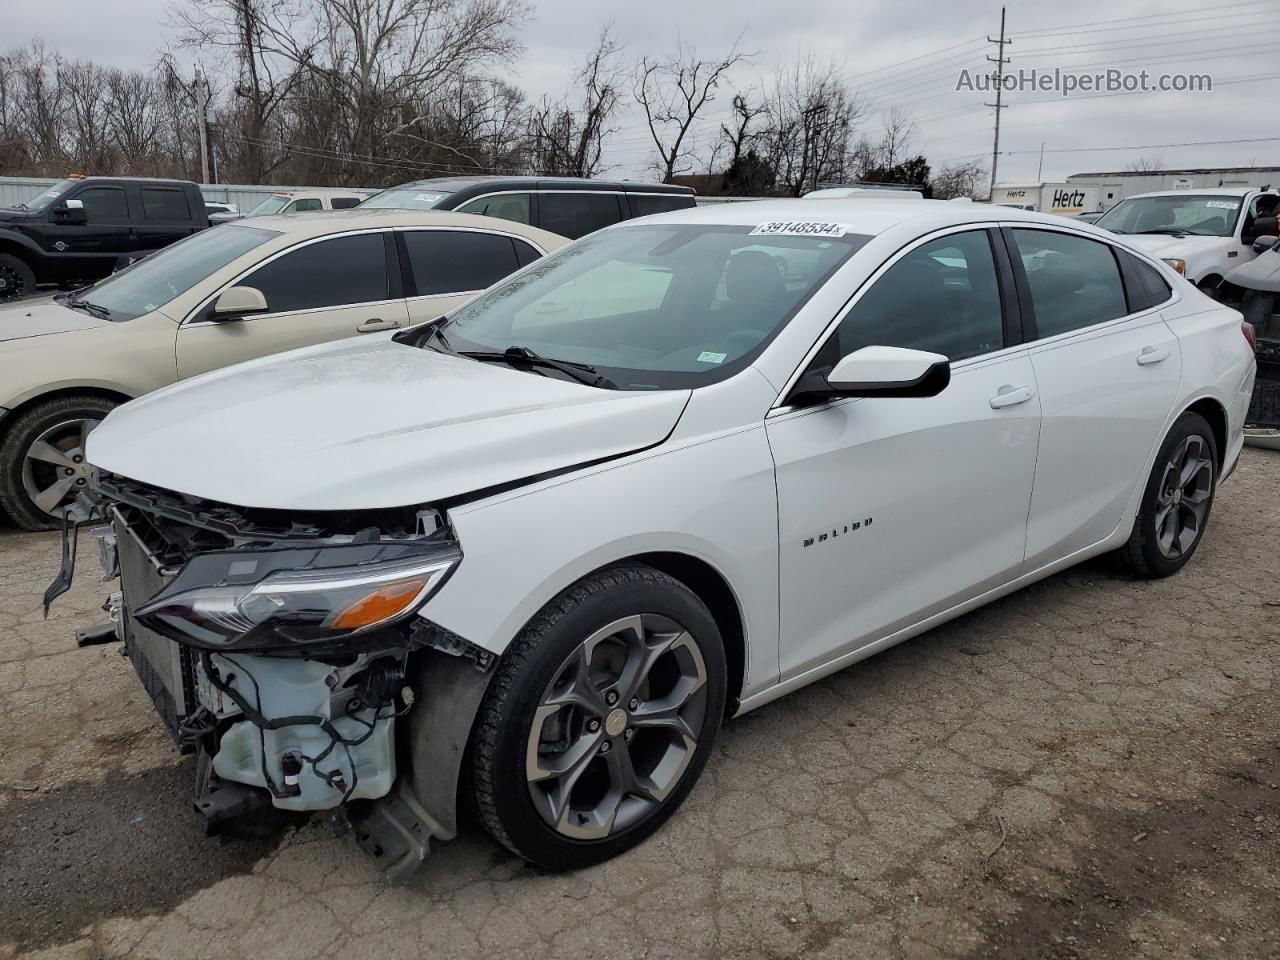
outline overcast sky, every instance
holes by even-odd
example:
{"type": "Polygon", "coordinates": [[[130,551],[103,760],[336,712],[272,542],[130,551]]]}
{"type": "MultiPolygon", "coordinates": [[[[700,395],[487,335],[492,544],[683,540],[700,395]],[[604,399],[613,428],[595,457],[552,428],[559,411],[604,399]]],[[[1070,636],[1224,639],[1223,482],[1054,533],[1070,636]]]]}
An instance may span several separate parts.
{"type": "MultiPolygon", "coordinates": [[[[1211,7],[1184,0],[1139,0],[1135,2],[1026,0],[1008,5],[1011,68],[1149,70],[1153,76],[1186,72],[1212,75],[1213,92],[1059,97],[1051,93],[1011,93],[1002,116],[1000,182],[1060,179],[1071,173],[1120,169],[1140,157],[1162,160],[1166,167],[1280,165],[1280,138],[1275,95],[1280,75],[1280,0],[1226,0],[1211,7]],[[1268,138],[1270,142],[1087,151],[1078,148],[1268,138]],[[1043,176],[1037,177],[1042,142],[1043,176]]],[[[938,0],[905,0],[875,8],[840,0],[807,0],[750,4],[725,0],[557,0],[537,4],[533,19],[521,30],[528,50],[507,76],[534,100],[544,92],[561,93],[604,23],[611,20],[628,60],[672,49],[680,37],[709,57],[725,51],[741,32],[744,48],[759,52],[752,63],[735,70],[734,87],[759,86],[775,65],[804,51],[839,61],[852,86],[867,99],[862,130],[874,140],[887,109],[899,104],[917,119],[916,147],[935,167],[972,156],[990,163],[993,111],[981,105],[991,94],[955,90],[962,69],[980,73],[994,48],[978,41],[999,32],[1000,5],[938,0]]],[[[147,67],[172,38],[164,23],[171,0],[46,0],[8,4],[4,40],[16,46],[38,37],[67,56],[127,67],[147,67]]],[[[622,114],[606,155],[614,175],[642,176],[651,150],[645,129],[630,109],[622,114]]],[[[702,136],[707,142],[728,109],[728,90],[708,110],[702,136]]]]}

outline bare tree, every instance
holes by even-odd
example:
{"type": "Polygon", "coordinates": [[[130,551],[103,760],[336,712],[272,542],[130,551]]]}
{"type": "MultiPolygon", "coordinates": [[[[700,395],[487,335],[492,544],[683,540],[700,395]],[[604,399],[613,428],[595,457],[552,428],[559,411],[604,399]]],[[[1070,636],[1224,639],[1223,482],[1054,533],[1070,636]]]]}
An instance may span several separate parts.
{"type": "Polygon", "coordinates": [[[664,182],[670,183],[674,175],[692,169],[692,149],[689,143],[691,129],[703,108],[714,101],[717,88],[732,67],[748,59],[750,55],[741,52],[736,42],[722,58],[709,60],[700,58],[692,46],[681,42],[675,54],[664,58],[642,58],[636,68],[633,90],[636,101],[644,111],[649,131],[659,155],[656,166],[664,182]]]}
{"type": "Polygon", "coordinates": [[[618,62],[619,47],[612,35],[611,26],[601,32],[596,48],[576,74],[577,104],[570,103],[572,94],[554,102],[546,96],[530,115],[531,165],[535,172],[549,176],[591,177],[601,172],[603,146],[607,137],[615,131],[610,125],[618,104],[624,73],[618,62]]]}
{"type": "Polygon", "coordinates": [[[767,116],[767,109],[763,104],[753,102],[753,92],[749,90],[744,93],[735,93],[732,99],[732,108],[731,119],[720,127],[720,138],[710,165],[714,167],[721,150],[727,148],[728,156],[727,167],[734,167],[741,162],[744,152],[757,136],[757,132],[751,129],[754,121],[758,118],[767,116]]]}
{"type": "Polygon", "coordinates": [[[906,110],[895,106],[886,114],[884,128],[877,149],[876,166],[895,167],[912,155],[912,146],[918,131],[917,125],[906,110]]]}
{"type": "Polygon", "coordinates": [[[850,176],[851,140],[863,111],[861,100],[850,91],[834,63],[820,64],[809,54],[780,70],[765,98],[771,122],[761,137],[762,154],[776,174],[778,185],[796,197],[824,182],[845,182],[850,176]]]}
{"type": "Polygon", "coordinates": [[[968,197],[972,199],[986,199],[988,171],[980,160],[967,160],[944,166],[932,176],[931,181],[934,199],[950,199],[962,197],[968,197]]]}
{"type": "Polygon", "coordinates": [[[1137,172],[1141,173],[1159,171],[1165,168],[1163,158],[1157,157],[1146,157],[1144,156],[1134,160],[1125,166],[1125,171],[1137,172]]]}

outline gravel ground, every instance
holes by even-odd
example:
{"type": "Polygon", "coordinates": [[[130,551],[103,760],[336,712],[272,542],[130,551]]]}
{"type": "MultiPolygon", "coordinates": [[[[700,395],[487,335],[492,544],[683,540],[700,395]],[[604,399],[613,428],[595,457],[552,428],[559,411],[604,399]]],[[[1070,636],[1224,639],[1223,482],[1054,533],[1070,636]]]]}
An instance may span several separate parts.
{"type": "Polygon", "coordinates": [[[472,825],[405,886],[387,886],[333,820],[269,817],[230,839],[205,840],[188,810],[189,765],[174,754],[128,664],[112,646],[75,651],[71,632],[100,620],[93,558],[84,558],[78,584],[45,623],[37,599],[56,567],[57,538],[0,531],[0,957],[69,958],[505,957],[944,958],[1280,958],[1280,622],[1280,454],[1250,450],[1218,501],[1206,540],[1186,571],[1164,582],[1133,581],[1098,561],[1062,574],[728,724],[705,776],[682,811],[647,844],[612,863],[569,875],[542,875],[509,856],[472,825]]]}

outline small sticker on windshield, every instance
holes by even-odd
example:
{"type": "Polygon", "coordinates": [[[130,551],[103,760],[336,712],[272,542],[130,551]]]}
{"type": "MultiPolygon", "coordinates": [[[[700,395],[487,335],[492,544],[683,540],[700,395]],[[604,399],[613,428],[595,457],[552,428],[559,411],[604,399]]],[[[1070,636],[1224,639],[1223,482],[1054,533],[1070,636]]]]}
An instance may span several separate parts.
{"type": "Polygon", "coordinates": [[[426,193],[416,195],[413,200],[428,204],[434,204],[443,198],[446,195],[442,193],[426,193]]]}
{"type": "Polygon", "coordinates": [[[724,362],[727,356],[727,353],[704,351],[697,358],[697,362],[719,364],[724,362]]]}
{"type": "Polygon", "coordinates": [[[784,235],[801,236],[844,237],[850,230],[849,225],[838,223],[810,221],[774,221],[760,224],[750,231],[750,235],[784,235]]]}
{"type": "Polygon", "coordinates": [[[1209,208],[1228,209],[1233,210],[1238,208],[1239,204],[1239,201],[1224,201],[1212,200],[1206,202],[1205,206],[1209,208]]]}

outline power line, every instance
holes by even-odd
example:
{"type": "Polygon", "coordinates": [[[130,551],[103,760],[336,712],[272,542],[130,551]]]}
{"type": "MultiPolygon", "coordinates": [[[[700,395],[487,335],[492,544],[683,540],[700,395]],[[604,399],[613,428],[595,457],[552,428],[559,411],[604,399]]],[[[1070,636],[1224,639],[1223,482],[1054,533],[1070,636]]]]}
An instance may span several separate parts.
{"type": "MultiPolygon", "coordinates": [[[[1078,34],[1082,33],[1103,32],[1109,29],[1121,30],[1140,29],[1150,26],[1153,18],[1149,15],[1138,16],[1063,25],[1018,33],[1018,39],[1029,39],[1063,33],[1078,34]],[[1133,23],[1128,27],[1115,27],[1114,24],[1133,23]],[[1086,29],[1091,27],[1099,29],[1086,29]]],[[[1241,2],[1217,6],[1213,15],[1204,15],[1202,7],[1171,11],[1161,14],[1159,26],[1171,25],[1221,19],[1222,12],[1245,7],[1274,6],[1274,0],[1245,0],[1241,2]],[[1189,14],[1194,15],[1191,19],[1178,19],[1189,14]]]]}

